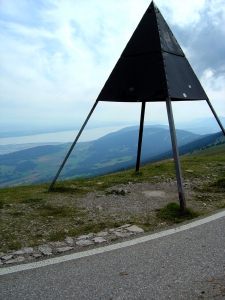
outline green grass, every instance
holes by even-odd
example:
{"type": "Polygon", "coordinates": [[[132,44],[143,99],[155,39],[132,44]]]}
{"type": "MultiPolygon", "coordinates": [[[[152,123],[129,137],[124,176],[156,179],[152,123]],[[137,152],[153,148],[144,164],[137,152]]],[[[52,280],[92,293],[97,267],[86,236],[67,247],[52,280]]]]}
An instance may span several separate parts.
{"type": "Polygon", "coordinates": [[[20,242],[16,241],[15,242],[11,242],[8,247],[9,250],[17,250],[21,249],[22,245],[20,242]]]}

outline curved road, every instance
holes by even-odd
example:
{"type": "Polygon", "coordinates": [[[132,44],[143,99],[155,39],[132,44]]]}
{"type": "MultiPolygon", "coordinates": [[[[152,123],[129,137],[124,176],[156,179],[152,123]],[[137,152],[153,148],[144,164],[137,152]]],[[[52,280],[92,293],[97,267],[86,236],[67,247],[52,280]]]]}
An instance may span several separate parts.
{"type": "Polygon", "coordinates": [[[210,299],[225,299],[225,210],[212,216],[195,221],[182,226],[110,246],[102,247],[97,249],[65,256],[68,261],[60,262],[63,258],[51,259],[38,263],[0,269],[0,299],[5,300],[10,299],[45,299],[102,299],[106,300],[125,299],[174,299],[210,299]]]}

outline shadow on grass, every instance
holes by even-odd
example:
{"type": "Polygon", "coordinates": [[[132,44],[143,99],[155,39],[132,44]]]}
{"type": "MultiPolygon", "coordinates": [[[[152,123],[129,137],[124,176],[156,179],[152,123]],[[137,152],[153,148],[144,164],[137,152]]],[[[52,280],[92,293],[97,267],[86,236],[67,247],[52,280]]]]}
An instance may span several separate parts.
{"type": "Polygon", "coordinates": [[[39,203],[45,201],[41,198],[31,198],[27,199],[24,199],[20,201],[21,203],[34,204],[39,203]]]}
{"type": "Polygon", "coordinates": [[[3,209],[4,204],[5,204],[3,200],[0,200],[0,209],[3,209]]]}
{"type": "Polygon", "coordinates": [[[51,190],[47,192],[52,193],[68,193],[72,194],[70,193],[86,194],[86,191],[81,188],[73,187],[61,186],[57,186],[55,187],[51,190]]]}

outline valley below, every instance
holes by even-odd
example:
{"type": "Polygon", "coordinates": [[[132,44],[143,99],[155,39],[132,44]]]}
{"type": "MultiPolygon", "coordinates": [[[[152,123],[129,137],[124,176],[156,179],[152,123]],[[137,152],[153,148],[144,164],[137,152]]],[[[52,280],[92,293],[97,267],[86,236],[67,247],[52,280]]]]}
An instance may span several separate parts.
{"type": "MultiPolygon", "coordinates": [[[[66,180],[76,178],[87,178],[111,173],[129,169],[135,166],[136,161],[138,138],[138,126],[131,126],[106,135],[94,141],[77,143],[60,175],[59,180],[66,180]]],[[[32,143],[26,146],[29,149],[21,149],[22,145],[14,145],[12,149],[16,147],[17,151],[0,155],[0,188],[4,187],[34,184],[46,182],[50,182],[54,177],[72,143],[57,143],[49,145],[45,143],[34,147],[32,143]]],[[[172,157],[170,133],[167,127],[146,126],[143,133],[143,138],[141,156],[141,164],[144,164],[172,157]]],[[[221,144],[225,142],[223,135],[219,132],[214,134],[204,135],[195,134],[191,132],[180,129],[176,130],[180,156],[198,150],[221,144]]]]}

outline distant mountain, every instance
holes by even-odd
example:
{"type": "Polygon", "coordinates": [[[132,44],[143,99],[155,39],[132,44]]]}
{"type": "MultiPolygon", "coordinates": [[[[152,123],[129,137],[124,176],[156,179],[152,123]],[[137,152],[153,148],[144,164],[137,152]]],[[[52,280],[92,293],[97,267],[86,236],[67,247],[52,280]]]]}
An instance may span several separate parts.
{"type": "MultiPolygon", "coordinates": [[[[83,143],[78,143],[72,152],[65,166],[62,171],[59,179],[63,179],[95,176],[127,168],[134,167],[136,162],[139,128],[138,126],[131,126],[109,134],[95,141],[83,143]]],[[[57,145],[36,147],[3,155],[0,156],[1,167],[0,168],[0,187],[22,184],[30,184],[42,182],[51,181],[56,173],[70,147],[70,143],[57,145]]],[[[161,159],[172,155],[170,133],[168,129],[151,126],[146,126],[143,133],[143,138],[141,158],[141,162],[161,159]]],[[[187,153],[214,143],[218,140],[222,133],[203,137],[184,130],[176,130],[178,143],[181,154],[187,153]]]]}
{"type": "MultiPolygon", "coordinates": [[[[216,144],[217,145],[224,144],[225,142],[225,138],[222,132],[219,132],[214,134],[205,136],[205,137],[198,139],[189,143],[179,147],[179,154],[182,155],[189,153],[193,153],[194,151],[203,150],[215,145],[216,144]]],[[[156,161],[169,158],[173,156],[172,149],[168,151],[163,153],[164,154],[157,155],[150,160],[151,161],[156,161]]]]}
{"type": "MultiPolygon", "coordinates": [[[[196,119],[190,122],[176,124],[176,128],[179,129],[183,129],[189,131],[193,133],[205,135],[206,134],[210,134],[215,133],[221,130],[215,118],[213,117],[209,118],[202,118],[196,119]]],[[[219,118],[224,127],[225,127],[225,117],[221,117],[219,118]]]]}
{"type": "MultiPolygon", "coordinates": [[[[60,132],[67,131],[79,130],[81,128],[73,124],[62,124],[53,126],[40,124],[20,125],[16,126],[11,124],[1,124],[0,131],[0,138],[16,137],[25,136],[31,136],[39,134],[44,134],[60,132]]],[[[180,129],[192,132],[196,134],[201,134],[203,135],[218,132],[220,129],[215,118],[211,117],[212,118],[203,118],[195,119],[189,122],[179,123],[175,122],[176,129],[180,129]]],[[[90,128],[88,124],[89,129],[92,128],[97,128],[117,126],[129,126],[121,122],[92,121],[90,128]]],[[[168,125],[162,125],[157,124],[153,125],[149,125],[159,128],[164,128],[164,129],[168,128],[168,125]]],[[[225,117],[219,117],[219,118],[225,128],[225,117]]],[[[134,128],[139,128],[139,126],[131,126],[134,128]]]]}

